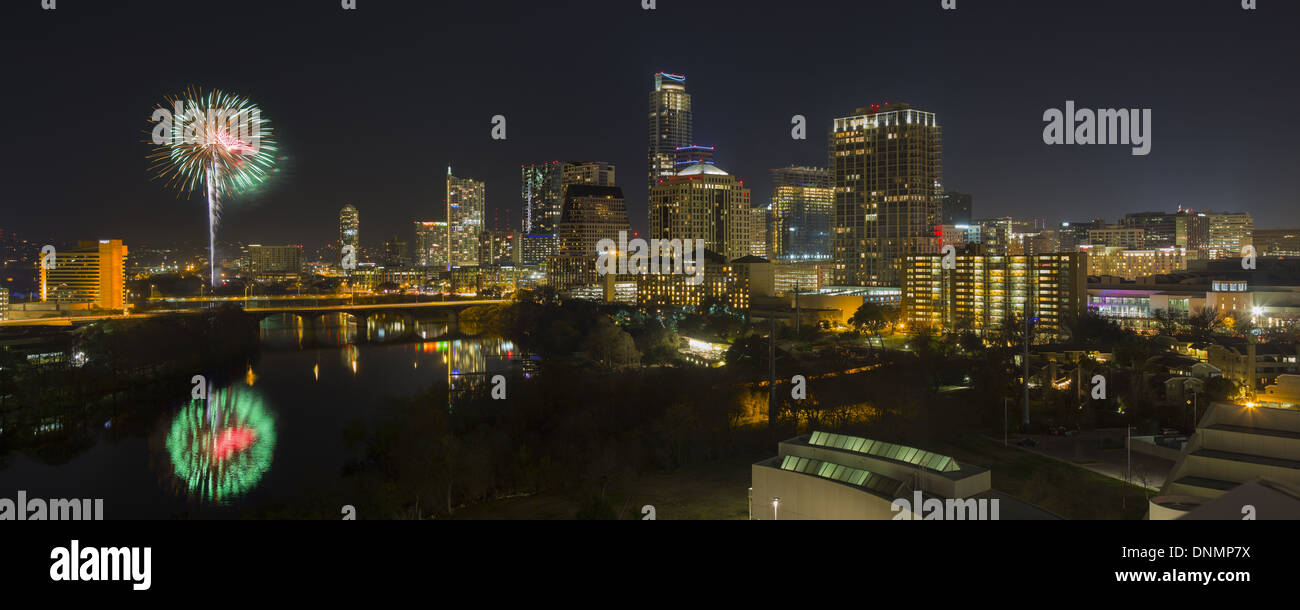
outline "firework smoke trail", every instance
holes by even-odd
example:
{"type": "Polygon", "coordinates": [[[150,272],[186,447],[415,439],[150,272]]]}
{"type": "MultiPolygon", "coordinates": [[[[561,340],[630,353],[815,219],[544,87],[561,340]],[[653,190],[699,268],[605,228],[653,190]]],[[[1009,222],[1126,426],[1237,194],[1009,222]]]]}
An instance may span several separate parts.
{"type": "Polygon", "coordinates": [[[215,242],[224,198],[253,190],[265,181],[274,170],[276,146],[269,122],[261,118],[261,109],[246,98],[218,90],[203,93],[201,89],[191,88],[180,98],[168,98],[166,104],[154,110],[153,121],[157,124],[152,131],[153,153],[149,156],[155,177],[164,179],[180,193],[204,191],[208,206],[210,271],[212,286],[217,287],[215,242]]]}

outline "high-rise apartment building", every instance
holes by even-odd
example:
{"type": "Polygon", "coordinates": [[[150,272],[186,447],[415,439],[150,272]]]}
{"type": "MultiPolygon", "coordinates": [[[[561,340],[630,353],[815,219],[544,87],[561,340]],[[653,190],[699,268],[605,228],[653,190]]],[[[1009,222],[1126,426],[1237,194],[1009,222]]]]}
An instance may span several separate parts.
{"type": "Polygon", "coordinates": [[[423,221],[415,221],[415,250],[413,260],[416,265],[422,267],[447,267],[448,228],[447,222],[423,221]]]}
{"type": "Polygon", "coordinates": [[[698,164],[683,170],[674,176],[663,179],[651,189],[649,207],[650,239],[684,239],[705,240],[705,247],[731,260],[748,256],[751,250],[752,213],[750,209],[750,192],[741,181],[714,165],[698,164]]]}
{"type": "Polygon", "coordinates": [[[477,266],[479,262],[479,236],[484,228],[485,206],[485,186],[483,182],[471,179],[455,177],[448,167],[447,184],[447,217],[448,231],[447,248],[449,268],[459,266],[477,266]]]}
{"type": "Polygon", "coordinates": [[[520,264],[520,250],[518,242],[518,232],[512,231],[490,231],[483,231],[480,237],[480,252],[479,259],[481,265],[510,266],[520,264]]]}
{"type": "Polygon", "coordinates": [[[101,240],[97,241],[82,241],[73,249],[57,251],[53,269],[48,269],[38,261],[41,301],[85,309],[122,310],[126,307],[125,268],[128,249],[121,240],[101,240]]]}
{"type": "Polygon", "coordinates": [[[8,320],[9,300],[9,291],[5,288],[0,288],[0,321],[8,320]]]}
{"type": "Polygon", "coordinates": [[[251,278],[259,282],[275,283],[294,282],[300,280],[303,269],[302,245],[292,245],[270,246],[251,243],[248,247],[249,265],[249,273],[251,278]]]}
{"type": "Polygon", "coordinates": [[[1209,212],[1208,217],[1208,254],[1210,259],[1240,258],[1243,250],[1247,246],[1253,246],[1253,235],[1254,227],[1251,214],[1247,212],[1237,213],[1217,213],[1209,212]]]}
{"type": "Polygon", "coordinates": [[[652,188],[662,179],[671,177],[677,173],[677,148],[693,145],[693,127],[692,99],[686,88],[686,76],[661,72],[654,75],[654,88],[649,96],[648,135],[647,163],[648,167],[648,186],[652,188]]]}
{"type": "Polygon", "coordinates": [[[908,257],[902,288],[903,312],[908,324],[952,331],[970,330],[986,337],[1011,320],[1023,320],[1026,315],[1035,319],[1039,332],[1055,333],[1066,327],[1070,320],[1085,312],[1087,305],[1087,253],[1076,252],[1020,256],[959,255],[951,269],[944,269],[942,255],[920,255],[908,257]]]}
{"type": "Polygon", "coordinates": [[[339,243],[340,249],[345,246],[353,246],[359,252],[360,248],[359,233],[359,214],[357,208],[350,204],[346,204],[341,210],[339,216],[339,243]]]}
{"type": "Polygon", "coordinates": [[[618,186],[599,186],[588,184],[572,184],[566,185],[562,218],[560,224],[560,255],[593,256],[597,254],[597,244],[604,239],[618,241],[620,231],[627,232],[630,228],[623,191],[618,186]]]}
{"type": "Polygon", "coordinates": [[[830,171],[823,168],[801,167],[790,167],[771,170],[773,188],[768,249],[775,260],[821,260],[830,258],[835,200],[830,171]]]}
{"type": "Polygon", "coordinates": [[[836,268],[836,283],[840,285],[898,286],[902,262],[909,256],[939,252],[941,236],[935,231],[940,224],[940,197],[942,193],[942,129],[933,113],[912,109],[905,103],[857,109],[855,115],[835,119],[830,137],[829,156],[835,199],[835,210],[832,255],[836,268]]]}

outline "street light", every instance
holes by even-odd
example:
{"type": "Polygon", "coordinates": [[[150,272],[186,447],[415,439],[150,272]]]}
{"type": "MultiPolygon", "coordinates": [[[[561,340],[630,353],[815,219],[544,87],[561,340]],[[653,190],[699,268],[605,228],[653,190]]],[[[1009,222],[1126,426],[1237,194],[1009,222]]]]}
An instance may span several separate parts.
{"type": "Polygon", "coordinates": [[[772,501],[774,521],[778,520],[778,511],[779,507],[780,499],[779,497],[773,497],[772,501]]]}

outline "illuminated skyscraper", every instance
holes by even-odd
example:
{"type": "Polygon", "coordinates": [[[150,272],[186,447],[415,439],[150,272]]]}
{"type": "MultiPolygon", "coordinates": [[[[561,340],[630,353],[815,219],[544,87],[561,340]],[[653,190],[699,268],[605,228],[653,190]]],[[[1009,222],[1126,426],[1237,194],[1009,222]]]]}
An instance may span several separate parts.
{"type": "Polygon", "coordinates": [[[523,206],[524,211],[523,230],[526,234],[555,233],[558,227],[562,197],[564,168],[559,161],[525,165],[521,168],[523,206]]]}
{"type": "Polygon", "coordinates": [[[484,228],[485,206],[485,183],[476,180],[454,177],[449,166],[447,178],[448,267],[461,266],[477,266],[479,262],[479,237],[484,228]]]}
{"type": "Polygon", "coordinates": [[[75,249],[57,251],[54,269],[47,269],[37,261],[40,274],[41,302],[53,301],[61,306],[68,305],[75,309],[100,309],[118,311],[125,308],[125,265],[128,249],[121,240],[101,240],[96,241],[82,241],[75,249]]]}
{"type": "Polygon", "coordinates": [[[691,146],[693,137],[692,96],[686,92],[686,76],[660,72],[654,76],[654,88],[649,97],[648,133],[649,141],[647,157],[648,169],[648,184],[652,189],[660,179],[673,176],[676,172],[677,148],[691,146]]]}
{"type": "Polygon", "coordinates": [[[836,283],[842,285],[899,286],[901,266],[906,256],[937,253],[940,247],[940,200],[942,193],[942,154],[941,129],[933,113],[910,109],[906,103],[857,109],[855,115],[834,120],[829,153],[835,200],[834,232],[832,246],[836,283]]]}
{"type": "Polygon", "coordinates": [[[345,246],[352,246],[357,249],[359,255],[360,250],[359,231],[359,214],[357,209],[351,204],[347,204],[341,209],[339,217],[339,241],[340,249],[345,246]]]}
{"type": "Polygon", "coordinates": [[[596,256],[598,242],[603,239],[618,241],[620,231],[629,231],[629,223],[622,189],[615,186],[599,186],[584,184],[575,184],[566,186],[562,220],[560,224],[560,254],[578,256],[596,256]]]}
{"type": "Polygon", "coordinates": [[[8,319],[9,298],[9,294],[8,290],[4,288],[0,288],[0,322],[8,319]]]}
{"type": "Polygon", "coordinates": [[[750,208],[750,192],[741,181],[714,165],[698,164],[685,169],[676,175],[662,180],[651,189],[649,207],[650,239],[704,239],[707,249],[717,252],[730,261],[750,255],[753,213],[750,208]]]}
{"type": "Polygon", "coordinates": [[[415,221],[415,245],[414,261],[417,266],[426,267],[447,267],[446,250],[448,246],[446,222],[422,221],[415,221]]]}
{"type": "Polygon", "coordinates": [[[560,218],[566,167],[555,161],[540,164],[524,165],[521,170],[523,207],[524,213],[522,232],[535,247],[522,249],[522,263],[531,265],[540,264],[545,261],[543,252],[553,253],[558,246],[558,227],[560,218]]]}
{"type": "Polygon", "coordinates": [[[771,208],[771,230],[768,237],[770,254],[776,260],[813,260],[826,259],[830,257],[834,201],[830,172],[824,168],[790,167],[771,170],[773,189],[771,208]]]}

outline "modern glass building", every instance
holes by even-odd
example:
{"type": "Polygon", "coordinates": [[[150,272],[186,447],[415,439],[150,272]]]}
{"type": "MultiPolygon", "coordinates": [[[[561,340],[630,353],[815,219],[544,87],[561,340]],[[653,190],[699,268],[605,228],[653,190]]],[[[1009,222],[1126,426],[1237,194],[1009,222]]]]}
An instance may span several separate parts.
{"type": "Polygon", "coordinates": [[[830,137],[829,160],[835,196],[832,253],[836,268],[836,283],[841,285],[898,286],[902,267],[905,257],[939,252],[941,237],[938,233],[942,187],[942,131],[934,113],[911,109],[907,104],[886,104],[857,109],[854,115],[835,119],[830,137]]]}
{"type": "Polygon", "coordinates": [[[661,179],[677,174],[677,148],[692,146],[693,128],[692,99],[686,88],[686,76],[661,72],[654,75],[654,87],[649,96],[647,165],[648,169],[648,186],[653,187],[661,179]]]}
{"type": "Polygon", "coordinates": [[[359,214],[357,208],[350,204],[346,204],[341,210],[339,216],[339,241],[340,249],[345,246],[351,246],[357,249],[359,254],[360,245],[359,236],[359,214]]]}
{"type": "Polygon", "coordinates": [[[771,228],[768,239],[768,247],[774,260],[797,261],[830,259],[835,199],[830,171],[824,168],[802,167],[788,167],[771,170],[773,189],[771,205],[771,228]]]}

